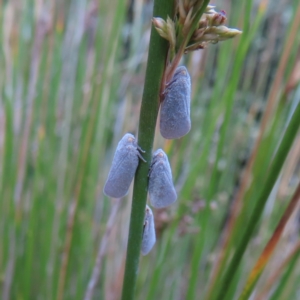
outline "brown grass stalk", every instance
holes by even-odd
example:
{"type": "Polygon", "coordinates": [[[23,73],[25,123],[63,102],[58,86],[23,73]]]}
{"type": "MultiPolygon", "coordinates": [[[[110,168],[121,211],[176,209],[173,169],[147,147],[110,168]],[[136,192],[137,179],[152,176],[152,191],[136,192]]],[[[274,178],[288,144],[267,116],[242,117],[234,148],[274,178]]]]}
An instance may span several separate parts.
{"type": "Polygon", "coordinates": [[[289,254],[279,266],[276,270],[272,272],[272,276],[270,276],[265,285],[262,292],[257,295],[254,300],[262,300],[267,299],[268,295],[270,292],[275,283],[283,273],[284,270],[291,260],[300,250],[300,241],[298,241],[291,252],[289,254]]]}
{"type": "Polygon", "coordinates": [[[300,182],[299,182],[294,194],[278,224],[271,238],[267,244],[252,270],[248,278],[243,291],[239,299],[249,299],[246,297],[250,296],[250,291],[251,293],[252,288],[259,278],[266,265],[274,251],[280,239],[286,225],[300,200],[300,182]]]}
{"type": "Polygon", "coordinates": [[[105,254],[108,242],[109,237],[112,229],[115,223],[116,218],[121,199],[120,198],[115,200],[115,202],[112,207],[110,215],[108,221],[107,220],[106,230],[102,239],[99,245],[99,247],[95,265],[90,279],[86,290],[84,300],[91,300],[93,296],[95,288],[98,282],[100,276],[100,272],[102,267],[103,258],[105,254]]]}
{"type": "Polygon", "coordinates": [[[225,259],[225,252],[227,249],[233,233],[238,216],[242,208],[242,200],[250,183],[252,168],[256,159],[257,154],[268,125],[273,115],[275,108],[278,103],[278,100],[283,80],[284,73],[287,66],[292,49],[300,24],[300,7],[299,5],[292,26],[292,27],[288,36],[274,81],[269,95],[266,107],[261,123],[258,137],[256,141],[241,180],[241,184],[236,196],[232,205],[230,217],[228,222],[225,226],[220,246],[221,251],[216,262],[213,273],[210,288],[212,288],[223,264],[223,260],[225,259]]]}

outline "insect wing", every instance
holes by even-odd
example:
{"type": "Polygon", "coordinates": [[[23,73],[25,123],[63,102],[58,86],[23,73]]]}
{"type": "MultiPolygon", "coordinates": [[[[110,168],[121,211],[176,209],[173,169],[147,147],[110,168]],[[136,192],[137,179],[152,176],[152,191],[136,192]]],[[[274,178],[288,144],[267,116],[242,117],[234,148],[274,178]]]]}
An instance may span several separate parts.
{"type": "Polygon", "coordinates": [[[160,131],[162,136],[167,139],[176,139],[181,137],[185,135],[190,131],[191,127],[190,110],[191,84],[190,77],[186,68],[182,66],[177,68],[175,74],[172,79],[165,91],[165,98],[161,105],[160,118],[160,131]]]}
{"type": "Polygon", "coordinates": [[[177,194],[173,185],[171,169],[167,156],[163,151],[164,150],[159,149],[159,150],[155,152],[153,156],[153,160],[150,172],[149,187],[149,195],[150,201],[153,207],[157,208],[161,208],[166,207],[170,205],[175,202],[177,198],[177,194]]]}
{"type": "Polygon", "coordinates": [[[143,255],[147,255],[150,252],[154,245],[156,241],[156,235],[155,230],[154,219],[152,211],[148,205],[146,205],[145,218],[144,222],[144,226],[142,242],[141,251],[143,255]]]}
{"type": "Polygon", "coordinates": [[[115,153],[110,171],[106,182],[104,188],[104,194],[111,197],[118,198],[125,196],[128,192],[128,190],[135,174],[139,161],[138,155],[139,155],[137,148],[136,142],[134,136],[130,134],[126,134],[119,143],[115,153]]]}

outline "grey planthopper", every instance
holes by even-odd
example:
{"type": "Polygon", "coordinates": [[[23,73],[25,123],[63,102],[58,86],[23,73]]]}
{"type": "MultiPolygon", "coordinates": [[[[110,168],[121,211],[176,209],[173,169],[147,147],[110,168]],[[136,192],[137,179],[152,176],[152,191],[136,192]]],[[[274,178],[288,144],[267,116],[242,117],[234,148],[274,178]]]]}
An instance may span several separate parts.
{"type": "Polygon", "coordinates": [[[148,205],[146,205],[145,214],[144,224],[143,235],[142,240],[141,251],[143,255],[146,255],[150,252],[154,245],[156,241],[156,236],[154,223],[154,219],[152,211],[148,205]]]}
{"type": "Polygon", "coordinates": [[[115,198],[119,198],[125,196],[128,192],[129,188],[134,176],[139,162],[139,158],[145,161],[141,155],[139,151],[144,152],[137,144],[136,139],[132,134],[128,133],[123,136],[123,137],[118,144],[113,160],[111,168],[106,182],[103,191],[105,195],[115,198]]]}
{"type": "Polygon", "coordinates": [[[173,185],[171,168],[166,154],[162,149],[158,149],[158,150],[154,152],[150,168],[149,175],[149,189],[148,187],[150,201],[153,207],[157,208],[161,208],[166,207],[170,205],[175,202],[177,198],[177,194],[173,185]]]}
{"type": "Polygon", "coordinates": [[[179,66],[176,70],[172,80],[168,83],[164,92],[164,99],[161,105],[160,116],[160,131],[162,136],[167,139],[177,139],[185,135],[189,132],[191,128],[190,109],[191,85],[190,77],[187,70],[184,66],[179,66]]]}

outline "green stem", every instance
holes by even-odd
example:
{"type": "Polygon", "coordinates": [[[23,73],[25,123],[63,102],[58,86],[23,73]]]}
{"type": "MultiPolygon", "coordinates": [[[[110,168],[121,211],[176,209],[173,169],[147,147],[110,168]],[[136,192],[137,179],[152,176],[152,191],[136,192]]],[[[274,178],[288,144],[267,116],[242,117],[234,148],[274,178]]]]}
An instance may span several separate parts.
{"type": "Polygon", "coordinates": [[[292,280],[291,276],[294,270],[297,265],[297,260],[298,260],[300,255],[300,251],[298,251],[294,256],[291,261],[287,269],[283,275],[281,280],[272,296],[268,299],[273,300],[277,300],[284,299],[283,296],[284,296],[283,293],[290,279],[292,280]]]}
{"type": "MultiPolygon", "coordinates": [[[[160,37],[152,25],[150,41],[149,52],[143,97],[140,114],[139,130],[138,143],[141,148],[147,152],[143,155],[148,163],[140,163],[135,177],[132,204],[126,262],[122,295],[122,300],[130,300],[134,298],[134,291],[136,283],[141,243],[144,218],[144,214],[147,197],[148,176],[148,172],[151,161],[156,122],[159,108],[160,91],[167,55],[169,45],[167,41],[160,37]]],[[[154,7],[153,16],[165,19],[169,16],[173,16],[174,4],[174,0],[155,0],[154,7]]]]}
{"type": "Polygon", "coordinates": [[[269,169],[269,173],[259,197],[243,235],[237,247],[237,249],[226,271],[218,288],[218,294],[216,299],[225,299],[226,294],[229,290],[236,271],[238,269],[237,267],[240,263],[251,237],[259,221],[264,208],[266,202],[270,194],[280,172],[287,155],[291,147],[295,137],[299,129],[300,109],[300,105],[299,103],[289,123],[280,145],[272,163],[269,169]]]}

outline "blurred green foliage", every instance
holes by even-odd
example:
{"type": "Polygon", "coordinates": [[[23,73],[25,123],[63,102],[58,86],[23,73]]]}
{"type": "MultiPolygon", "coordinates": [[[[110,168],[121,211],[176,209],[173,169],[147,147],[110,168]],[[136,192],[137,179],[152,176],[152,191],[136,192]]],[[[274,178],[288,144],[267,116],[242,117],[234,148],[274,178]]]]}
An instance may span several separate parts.
{"type": "MultiPolygon", "coordinates": [[[[101,1],[91,0],[45,1],[24,0],[20,1],[0,1],[0,237],[0,298],[4,300],[13,299],[83,299],[112,207],[117,204],[103,195],[102,190],[118,140],[127,132],[137,133],[138,121],[148,48],[153,3],[121,0],[101,1]]],[[[247,227],[265,184],[282,138],[300,99],[299,77],[300,5],[298,0],[260,1],[232,1],[215,1],[216,10],[226,10],[229,26],[241,29],[244,33],[239,37],[186,55],[183,62],[189,70],[192,80],[192,131],[181,140],[166,141],[156,131],[155,148],[162,147],[168,153],[175,183],[179,196],[176,204],[169,208],[155,211],[157,242],[151,253],[141,259],[136,292],[136,299],[213,299],[223,291],[218,290],[224,279],[224,274],[247,227]],[[235,225],[228,231],[228,223],[237,199],[240,204],[235,225]],[[227,232],[231,238],[225,243],[227,232]]],[[[299,180],[300,132],[295,139],[290,138],[291,149],[286,149],[287,158],[281,157],[282,170],[268,190],[266,205],[261,207],[262,218],[257,220],[252,234],[248,238],[245,252],[227,291],[227,300],[235,299],[240,293],[250,271],[273,232],[299,180]]],[[[122,288],[130,210],[131,193],[122,200],[105,246],[102,265],[94,299],[119,299],[122,288]]],[[[255,288],[256,297],[264,290],[265,283],[299,241],[299,215],[298,210],[291,218],[279,246],[255,288]]],[[[299,262],[296,254],[269,292],[270,299],[299,299],[299,262]]]]}

